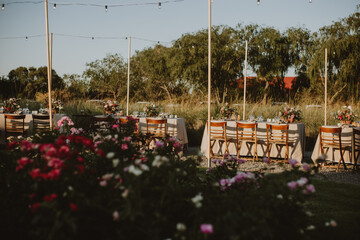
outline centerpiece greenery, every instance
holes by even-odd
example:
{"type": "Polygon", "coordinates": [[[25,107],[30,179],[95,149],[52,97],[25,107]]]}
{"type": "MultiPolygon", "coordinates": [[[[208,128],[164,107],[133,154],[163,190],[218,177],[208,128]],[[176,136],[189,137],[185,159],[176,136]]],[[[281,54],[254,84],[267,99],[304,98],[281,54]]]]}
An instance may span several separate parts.
{"type": "Polygon", "coordinates": [[[226,103],[225,105],[220,108],[220,117],[223,118],[227,118],[227,119],[231,118],[231,116],[235,113],[235,109],[231,108],[230,107],[229,103],[226,103]]]}
{"type": "Polygon", "coordinates": [[[154,104],[147,104],[144,108],[144,110],[147,116],[151,117],[158,116],[159,114],[159,106],[157,106],[154,104]]]}
{"type": "Polygon", "coordinates": [[[61,100],[54,100],[52,103],[52,113],[60,113],[60,112],[63,108],[63,104],[61,100]]]}
{"type": "Polygon", "coordinates": [[[9,100],[4,101],[4,112],[7,113],[13,113],[15,112],[20,108],[19,99],[14,98],[10,98],[9,100]]]}
{"type": "Polygon", "coordinates": [[[341,121],[339,122],[350,124],[354,122],[357,115],[353,112],[351,107],[349,106],[345,107],[341,108],[343,109],[337,111],[336,113],[332,113],[334,119],[341,121]]]}
{"type": "Polygon", "coordinates": [[[108,100],[108,102],[107,100],[104,106],[104,109],[106,114],[115,114],[115,113],[120,111],[121,110],[121,106],[115,101],[108,100]]]}
{"type": "Polygon", "coordinates": [[[284,107],[284,109],[278,113],[279,117],[284,121],[292,123],[293,122],[300,121],[302,118],[302,112],[297,106],[296,108],[290,107],[286,106],[288,107],[284,107]]]}

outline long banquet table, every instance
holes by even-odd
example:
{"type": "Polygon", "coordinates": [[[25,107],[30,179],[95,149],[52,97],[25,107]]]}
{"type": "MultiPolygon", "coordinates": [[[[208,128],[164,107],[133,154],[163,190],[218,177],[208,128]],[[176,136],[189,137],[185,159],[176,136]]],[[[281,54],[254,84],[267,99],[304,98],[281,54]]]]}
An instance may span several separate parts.
{"type": "MultiPolygon", "coordinates": [[[[303,123],[289,123],[289,129],[288,133],[289,141],[293,141],[293,145],[289,145],[289,158],[295,159],[299,161],[302,161],[305,150],[305,127],[303,123]]],[[[257,148],[257,152],[259,157],[267,157],[266,131],[266,122],[258,122],[257,135],[258,143],[257,148]]],[[[236,139],[236,121],[227,121],[226,133],[228,137],[236,139]]],[[[207,126],[205,126],[201,146],[201,150],[204,155],[207,156],[209,151],[208,146],[208,139],[207,126]]],[[[282,147],[280,151],[274,146],[273,146],[270,153],[270,157],[275,158],[283,158],[285,155],[285,147],[282,147]]],[[[246,144],[242,144],[240,156],[252,156],[253,152],[253,145],[250,150],[246,144]]],[[[229,148],[230,155],[236,155],[236,148],[235,143],[230,143],[229,148]]],[[[215,144],[213,148],[214,153],[216,153],[220,150],[219,148],[219,144],[215,144]]],[[[224,152],[226,146],[223,146],[221,150],[224,152]]],[[[269,124],[275,124],[274,122],[269,124]]]]}
{"type": "MultiPolygon", "coordinates": [[[[24,119],[26,134],[28,135],[32,133],[33,125],[33,121],[32,114],[24,114],[25,116],[25,121],[24,119]]],[[[1,113],[0,116],[0,143],[3,144],[5,143],[4,139],[5,133],[5,119],[4,115],[6,114],[1,113]]],[[[54,114],[53,117],[53,122],[54,126],[56,126],[56,122],[61,119],[64,115],[65,114],[54,114]]],[[[13,115],[17,115],[19,114],[15,114],[13,115]]]]}
{"type": "MultiPolygon", "coordinates": [[[[354,140],[352,136],[353,134],[353,127],[345,127],[344,129],[343,127],[341,134],[341,138],[342,144],[349,146],[354,146],[353,142],[354,140]]],[[[332,160],[330,161],[338,162],[340,158],[340,154],[339,150],[335,150],[335,152],[331,147],[328,151],[327,156],[327,160],[332,160]]],[[[314,161],[321,156],[320,142],[319,135],[318,136],[311,157],[313,161],[314,161]]],[[[344,155],[343,155],[345,163],[355,164],[353,159],[352,156],[354,156],[354,147],[352,147],[351,150],[352,151],[346,150],[344,155]]],[[[328,127],[338,127],[336,126],[325,126],[328,127]]]]}
{"type": "MultiPolygon", "coordinates": [[[[174,136],[175,137],[183,144],[188,144],[188,139],[187,135],[185,122],[184,118],[167,118],[167,132],[170,136],[174,136]]],[[[140,117],[139,120],[139,131],[143,133],[146,133],[146,117],[140,117]]],[[[162,119],[160,118],[152,118],[155,119],[162,119]]]]}

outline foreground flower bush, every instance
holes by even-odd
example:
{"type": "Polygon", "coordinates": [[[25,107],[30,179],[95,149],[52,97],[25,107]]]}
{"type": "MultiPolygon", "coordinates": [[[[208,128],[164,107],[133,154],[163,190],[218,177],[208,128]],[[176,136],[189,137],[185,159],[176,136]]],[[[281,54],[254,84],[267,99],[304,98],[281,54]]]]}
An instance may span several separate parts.
{"type": "Polygon", "coordinates": [[[195,159],[181,159],[181,146],[173,137],[156,143],[156,147],[148,152],[139,148],[135,135],[125,134],[119,126],[115,125],[105,136],[97,135],[93,139],[79,134],[66,136],[53,132],[40,136],[35,136],[32,141],[11,142],[8,146],[8,151],[2,152],[0,170],[0,223],[2,236],[10,236],[14,239],[306,239],[316,228],[311,223],[311,219],[304,209],[305,199],[315,191],[308,178],[311,170],[307,165],[306,172],[295,166],[293,170],[285,173],[281,181],[273,175],[265,175],[258,173],[237,172],[236,167],[244,162],[230,157],[205,172],[197,166],[195,159]]]}

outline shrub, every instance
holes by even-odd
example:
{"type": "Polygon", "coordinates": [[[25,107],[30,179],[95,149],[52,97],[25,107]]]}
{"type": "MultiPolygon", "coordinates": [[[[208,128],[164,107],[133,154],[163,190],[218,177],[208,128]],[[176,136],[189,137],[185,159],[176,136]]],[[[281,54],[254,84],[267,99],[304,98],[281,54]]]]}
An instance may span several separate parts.
{"type": "Polygon", "coordinates": [[[309,172],[301,171],[298,166],[283,174],[281,182],[276,176],[257,173],[237,172],[237,168],[243,161],[230,157],[224,161],[218,162],[216,166],[205,173],[198,167],[196,159],[181,159],[181,146],[173,137],[156,143],[156,148],[147,151],[138,146],[136,137],[124,134],[119,125],[115,125],[105,136],[97,135],[92,139],[79,135],[61,135],[57,132],[47,133],[43,136],[37,136],[31,141],[12,142],[7,146],[10,151],[2,152],[0,188],[1,198],[0,202],[2,235],[10,235],[14,238],[33,239],[189,239],[307,239],[311,218],[305,213],[304,201],[315,190],[308,179],[309,172]]]}

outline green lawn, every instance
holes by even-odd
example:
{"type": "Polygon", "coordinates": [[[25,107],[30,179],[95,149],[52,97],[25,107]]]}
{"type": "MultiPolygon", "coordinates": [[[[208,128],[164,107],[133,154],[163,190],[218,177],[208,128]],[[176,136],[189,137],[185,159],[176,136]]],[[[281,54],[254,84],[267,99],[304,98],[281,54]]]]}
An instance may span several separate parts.
{"type": "Polygon", "coordinates": [[[334,228],[328,227],[321,228],[320,235],[318,236],[314,236],[314,239],[360,239],[360,185],[340,183],[324,180],[312,179],[313,183],[316,189],[316,193],[312,195],[306,206],[310,212],[314,214],[314,221],[320,225],[324,226],[324,223],[332,219],[337,222],[337,227],[334,228]]]}

